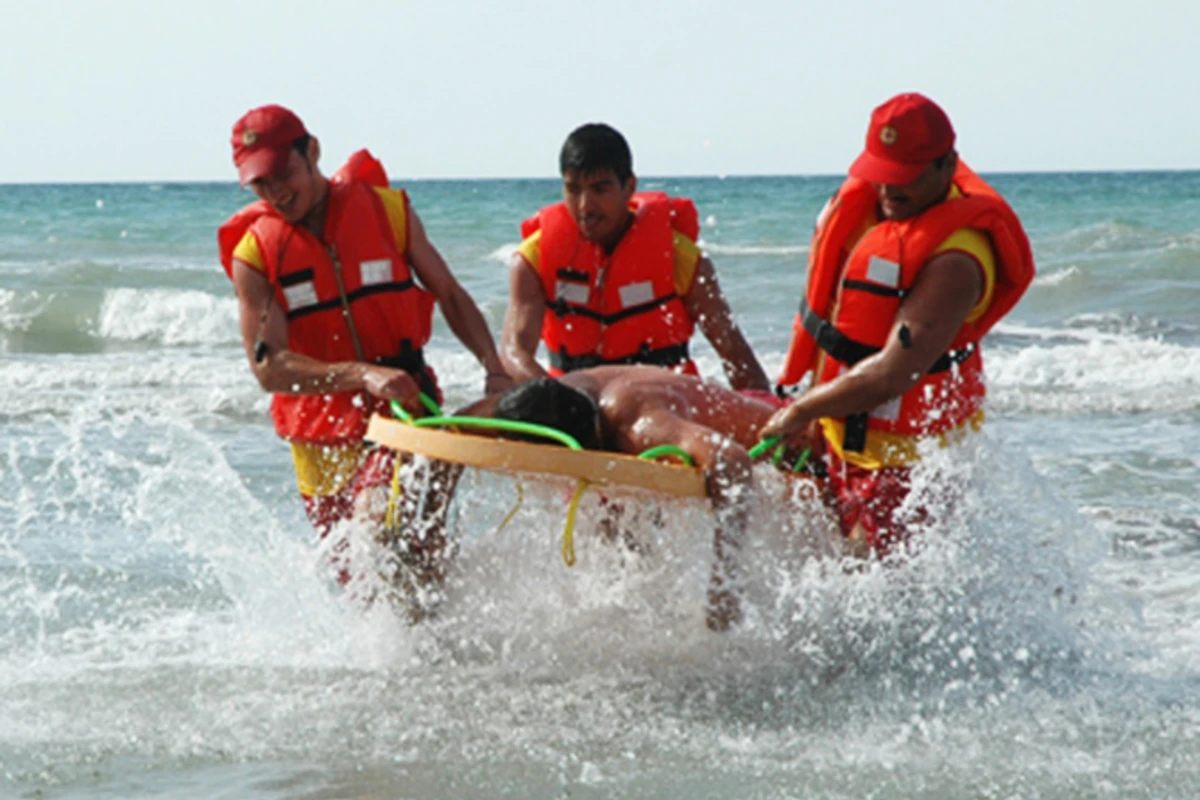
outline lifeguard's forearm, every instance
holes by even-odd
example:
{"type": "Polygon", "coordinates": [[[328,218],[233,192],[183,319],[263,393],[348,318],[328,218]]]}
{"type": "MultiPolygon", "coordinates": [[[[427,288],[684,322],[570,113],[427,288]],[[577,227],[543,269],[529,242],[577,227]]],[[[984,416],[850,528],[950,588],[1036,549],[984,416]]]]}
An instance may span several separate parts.
{"type": "Polygon", "coordinates": [[[736,390],[748,390],[771,391],[770,383],[754,352],[737,326],[725,333],[723,346],[717,346],[717,342],[713,341],[722,360],[724,370],[731,387],[736,390]]]}
{"type": "Polygon", "coordinates": [[[504,364],[510,375],[517,381],[525,381],[540,377],[545,377],[549,374],[528,351],[514,351],[506,348],[503,353],[504,364]]]}
{"type": "Polygon", "coordinates": [[[826,417],[839,418],[855,414],[868,412],[903,394],[917,382],[912,376],[899,373],[885,359],[886,351],[864,360],[833,380],[816,386],[804,393],[794,404],[806,420],[826,417]]]}
{"type": "Polygon", "coordinates": [[[461,287],[457,287],[448,300],[441,305],[442,312],[453,333],[475,356],[488,374],[504,373],[505,369],[496,351],[493,338],[484,318],[475,302],[461,287]]]}
{"type": "Polygon", "coordinates": [[[546,376],[547,372],[535,359],[541,335],[545,309],[545,301],[541,284],[534,269],[519,253],[513,259],[510,265],[509,284],[509,305],[506,312],[501,340],[501,358],[510,373],[518,382],[546,376]]]}
{"type": "Polygon", "coordinates": [[[260,361],[251,360],[251,367],[261,387],[268,392],[284,394],[316,394],[347,391],[357,391],[365,389],[365,376],[368,365],[358,362],[326,362],[285,349],[274,352],[267,350],[260,361]]]}

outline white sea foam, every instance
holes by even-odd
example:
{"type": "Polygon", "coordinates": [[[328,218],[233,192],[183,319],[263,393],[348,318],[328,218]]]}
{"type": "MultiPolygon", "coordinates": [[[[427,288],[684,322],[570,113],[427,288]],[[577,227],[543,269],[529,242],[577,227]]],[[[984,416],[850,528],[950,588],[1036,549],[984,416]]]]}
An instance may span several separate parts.
{"type": "Polygon", "coordinates": [[[99,364],[95,355],[57,355],[50,361],[38,357],[7,361],[0,371],[0,418],[69,417],[82,405],[103,407],[114,413],[165,413],[184,418],[210,414],[265,418],[269,399],[254,380],[239,350],[224,356],[200,355],[148,357],[140,353],[109,353],[99,364]]]}
{"type": "Polygon", "coordinates": [[[144,289],[119,288],[106,292],[101,306],[96,334],[102,338],[124,341],[147,341],[170,345],[187,345],[226,344],[239,341],[239,325],[236,299],[192,290],[144,289]]]}
{"type": "Polygon", "coordinates": [[[1034,280],[1033,286],[1054,287],[1075,282],[1083,278],[1083,272],[1076,266],[1071,266],[1051,273],[1038,275],[1034,280]]]}
{"type": "Polygon", "coordinates": [[[1122,413],[1175,412],[1200,408],[1200,349],[1160,341],[1088,332],[1057,331],[1057,338],[1078,338],[1078,342],[1045,346],[1030,346],[1015,350],[992,350],[985,355],[991,398],[1001,409],[1055,413],[1122,413]]]}
{"type": "MultiPolygon", "coordinates": [[[[45,586],[18,572],[4,614],[37,644],[10,647],[0,658],[0,705],[10,717],[22,765],[58,757],[68,768],[95,755],[135,755],[149,746],[171,758],[211,758],[212,741],[255,760],[382,758],[415,769],[431,748],[472,787],[484,778],[460,772],[476,759],[542,767],[544,759],[561,760],[562,741],[593,781],[615,773],[625,757],[609,751],[621,732],[668,757],[706,763],[714,751],[761,765],[772,783],[794,781],[798,738],[822,739],[833,727],[862,770],[881,767],[876,745],[922,718],[957,733],[955,708],[985,705],[992,721],[1004,705],[1015,716],[1029,711],[1024,695],[1055,690],[1066,654],[1077,651],[1071,611],[1057,596],[1073,596],[1093,548],[1080,547],[1077,517],[1042,499],[1036,476],[999,466],[967,500],[992,510],[973,532],[943,524],[925,549],[901,568],[844,563],[820,545],[821,511],[801,501],[789,516],[774,496],[760,504],[744,552],[748,588],[745,624],[720,638],[705,631],[702,617],[714,525],[703,504],[666,501],[660,508],[623,499],[628,513],[639,513],[639,552],[601,541],[595,529],[607,506],[596,491],[586,494],[576,533],[578,563],[568,570],[560,555],[565,487],[527,484],[524,503],[508,530],[494,530],[514,499],[511,479],[467,475],[455,525],[464,537],[448,596],[436,620],[413,630],[381,613],[356,618],[322,582],[320,554],[280,526],[269,509],[283,499],[257,497],[201,432],[160,418],[114,422],[96,408],[68,421],[46,464],[27,451],[17,495],[37,492],[39,478],[52,478],[66,497],[36,496],[43,515],[25,524],[83,532],[72,553],[96,548],[109,559],[110,584],[87,585],[73,559],[45,586]],[[160,554],[151,576],[179,575],[143,601],[146,553],[160,554]],[[116,538],[98,547],[100,520],[112,520],[116,538]],[[107,432],[121,438],[119,454],[102,447],[107,432]]],[[[887,747],[905,760],[924,740],[911,731],[887,747]]],[[[979,744],[970,719],[961,735],[979,744]]]]}
{"type": "Polygon", "coordinates": [[[701,238],[699,244],[705,252],[715,255],[754,255],[788,257],[807,255],[809,249],[809,245],[740,245],[717,243],[711,243],[701,238]]]}
{"type": "Polygon", "coordinates": [[[500,246],[490,252],[486,257],[489,261],[498,261],[507,264],[511,259],[514,253],[516,253],[519,243],[509,243],[500,246]]]}
{"type": "Polygon", "coordinates": [[[1071,251],[1093,253],[1119,253],[1147,249],[1158,250],[1197,240],[1197,235],[1187,233],[1181,234],[1114,222],[1100,222],[1076,228],[1054,235],[1042,237],[1039,242],[1042,246],[1071,251]]]}
{"type": "Polygon", "coordinates": [[[46,308],[48,301],[41,299],[38,292],[27,293],[18,295],[15,290],[0,288],[0,331],[23,331],[28,330],[31,324],[46,308]]]}

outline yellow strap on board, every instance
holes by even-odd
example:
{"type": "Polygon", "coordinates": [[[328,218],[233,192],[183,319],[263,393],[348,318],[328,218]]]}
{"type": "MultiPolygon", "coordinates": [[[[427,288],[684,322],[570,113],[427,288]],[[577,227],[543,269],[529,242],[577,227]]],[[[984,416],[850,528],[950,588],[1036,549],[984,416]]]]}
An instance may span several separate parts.
{"type": "Polygon", "coordinates": [[[585,479],[580,479],[570,502],[563,534],[562,545],[562,554],[564,562],[567,567],[573,567],[576,561],[573,533],[578,508],[583,495],[590,483],[585,479]]]}
{"type": "Polygon", "coordinates": [[[394,524],[396,521],[396,509],[402,494],[402,487],[400,481],[400,472],[403,460],[397,452],[394,461],[394,466],[392,479],[385,518],[385,529],[390,533],[394,532],[394,524]]]}
{"type": "Polygon", "coordinates": [[[515,481],[517,493],[517,501],[497,528],[496,533],[498,534],[506,528],[515,516],[521,507],[523,502],[523,485],[521,480],[515,481]]]}

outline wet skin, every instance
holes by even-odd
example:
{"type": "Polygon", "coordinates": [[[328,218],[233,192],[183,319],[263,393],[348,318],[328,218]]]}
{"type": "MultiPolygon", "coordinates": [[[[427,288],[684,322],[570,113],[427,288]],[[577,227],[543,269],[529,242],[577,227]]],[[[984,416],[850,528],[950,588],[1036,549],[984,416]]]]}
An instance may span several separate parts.
{"type": "Polygon", "coordinates": [[[569,169],[563,176],[563,200],[583,236],[609,252],[614,249],[632,221],[629,205],[636,188],[636,178],[632,175],[623,184],[612,169],[604,169],[584,174],[569,169]]]}
{"type": "Polygon", "coordinates": [[[912,218],[944,199],[950,188],[957,163],[956,156],[953,152],[944,157],[941,164],[935,163],[931,164],[914,180],[905,184],[874,184],[878,193],[880,214],[887,220],[900,221],[912,218]]]}
{"type": "Polygon", "coordinates": [[[303,224],[311,229],[319,223],[319,216],[328,192],[328,182],[314,166],[318,153],[316,139],[310,140],[308,153],[302,154],[293,148],[289,150],[288,160],[282,168],[271,174],[254,179],[248,186],[258,197],[268,203],[281,218],[293,225],[303,224]]]}

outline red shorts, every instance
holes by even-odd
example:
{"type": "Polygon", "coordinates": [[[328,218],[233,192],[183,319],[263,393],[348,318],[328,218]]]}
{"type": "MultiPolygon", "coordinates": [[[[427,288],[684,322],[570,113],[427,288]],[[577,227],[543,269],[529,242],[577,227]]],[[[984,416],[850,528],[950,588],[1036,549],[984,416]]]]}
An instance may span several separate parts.
{"type": "Polygon", "coordinates": [[[354,510],[355,501],[363,491],[373,488],[390,486],[394,471],[396,452],[386,447],[367,448],[363,453],[358,467],[351,477],[337,493],[324,496],[302,495],[306,514],[310,522],[322,538],[326,537],[334,524],[350,517],[354,510]]]}
{"type": "MultiPolygon", "coordinates": [[[[826,483],[826,496],[838,519],[842,534],[849,538],[859,526],[865,544],[881,557],[908,540],[907,524],[914,520],[899,518],[898,512],[911,490],[911,469],[907,467],[887,467],[871,470],[847,463],[832,452],[826,452],[823,459],[828,472],[826,483]]],[[[917,517],[924,516],[924,509],[917,509],[917,517]]]]}

